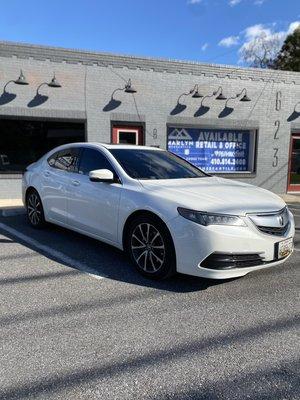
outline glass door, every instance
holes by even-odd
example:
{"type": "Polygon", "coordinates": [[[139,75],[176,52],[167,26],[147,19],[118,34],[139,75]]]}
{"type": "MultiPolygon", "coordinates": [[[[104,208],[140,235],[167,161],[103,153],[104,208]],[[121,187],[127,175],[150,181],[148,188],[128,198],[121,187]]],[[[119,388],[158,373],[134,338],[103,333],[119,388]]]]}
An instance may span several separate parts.
{"type": "Polygon", "coordinates": [[[289,165],[288,190],[289,191],[295,191],[300,192],[300,134],[292,135],[291,144],[290,156],[289,165]]]}

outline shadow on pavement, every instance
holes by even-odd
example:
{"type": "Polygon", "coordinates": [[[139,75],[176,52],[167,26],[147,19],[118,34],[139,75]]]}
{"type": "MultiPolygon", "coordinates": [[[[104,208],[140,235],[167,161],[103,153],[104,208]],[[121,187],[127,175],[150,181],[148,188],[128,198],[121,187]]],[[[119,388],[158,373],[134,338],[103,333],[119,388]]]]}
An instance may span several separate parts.
{"type": "MultiPolygon", "coordinates": [[[[36,230],[28,225],[25,215],[19,215],[0,219],[2,223],[44,246],[47,246],[54,250],[59,252],[77,262],[86,266],[91,271],[107,278],[146,287],[173,292],[189,292],[205,290],[211,286],[223,284],[229,282],[229,280],[213,280],[178,274],[168,280],[162,281],[157,281],[145,278],[136,271],[127,257],[123,252],[111,246],[96,240],[57,226],[49,224],[42,230],[36,230]]],[[[22,241],[12,234],[2,231],[4,236],[33,250],[68,267],[75,268],[77,267],[41,250],[35,246],[22,241]]]]}
{"type": "Polygon", "coordinates": [[[155,397],[147,398],[147,400],[193,400],[214,400],[229,399],[242,400],[246,399],[253,400],[275,400],[300,399],[300,386],[297,372],[299,360],[291,360],[290,362],[286,362],[271,368],[260,369],[254,372],[249,373],[237,378],[233,377],[228,379],[202,385],[197,389],[190,390],[169,394],[160,394],[155,397]]]}
{"type": "MultiPolygon", "coordinates": [[[[41,379],[39,378],[34,381],[23,383],[6,389],[0,388],[0,397],[7,400],[26,398],[32,398],[49,393],[53,396],[60,392],[93,382],[103,380],[128,373],[137,373],[145,367],[149,368],[161,365],[166,366],[185,357],[198,355],[200,362],[202,357],[206,357],[209,352],[239,344],[252,341],[274,333],[280,333],[287,330],[298,330],[300,322],[298,315],[289,318],[267,321],[262,324],[241,329],[232,332],[220,333],[216,335],[191,341],[187,343],[175,344],[171,342],[169,348],[150,351],[138,356],[132,356],[125,359],[121,358],[111,362],[104,360],[99,360],[99,364],[95,366],[88,366],[74,369],[41,379]]],[[[183,393],[179,396],[165,397],[163,395],[158,398],[164,400],[169,398],[181,400],[192,399],[229,399],[233,398],[241,400],[248,394],[253,396],[247,398],[255,400],[262,399],[270,400],[291,399],[297,398],[300,393],[297,367],[299,360],[291,360],[279,366],[275,366],[270,370],[260,370],[253,372],[241,371],[242,377],[229,379],[224,382],[218,381],[207,387],[183,393]],[[242,388],[239,397],[234,389],[237,384],[242,388]],[[258,384],[264,388],[261,394],[256,392],[258,384]],[[221,395],[223,389],[226,396],[221,395]],[[265,385],[261,385],[262,379],[265,385]]]]}

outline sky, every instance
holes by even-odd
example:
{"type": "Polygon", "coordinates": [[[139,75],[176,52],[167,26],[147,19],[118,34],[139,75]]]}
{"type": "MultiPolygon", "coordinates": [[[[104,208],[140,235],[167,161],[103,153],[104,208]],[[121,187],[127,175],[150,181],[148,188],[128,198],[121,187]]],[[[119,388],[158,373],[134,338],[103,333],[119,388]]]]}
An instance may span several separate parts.
{"type": "Polygon", "coordinates": [[[233,65],[243,65],[241,58],[241,50],[262,34],[271,39],[276,36],[282,41],[300,22],[300,0],[97,0],[8,0],[0,0],[0,40],[21,42],[87,50],[133,55],[233,65]]]}

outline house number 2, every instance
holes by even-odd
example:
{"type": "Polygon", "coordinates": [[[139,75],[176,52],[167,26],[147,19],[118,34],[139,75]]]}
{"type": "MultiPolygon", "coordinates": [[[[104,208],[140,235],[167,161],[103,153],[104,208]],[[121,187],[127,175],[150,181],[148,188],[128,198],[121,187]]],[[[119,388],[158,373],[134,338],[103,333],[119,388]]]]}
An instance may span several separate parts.
{"type": "MultiPolygon", "coordinates": [[[[273,157],[273,161],[272,165],[275,169],[278,165],[279,159],[278,154],[279,148],[275,147],[277,148],[273,148],[274,152],[273,157]]],[[[274,140],[278,140],[279,138],[280,120],[276,120],[274,126],[275,124],[274,140]]]]}
{"type": "Polygon", "coordinates": [[[275,123],[275,128],[276,126],[275,130],[274,137],[275,140],[279,139],[279,135],[278,135],[280,127],[280,120],[276,120],[275,123]]]}

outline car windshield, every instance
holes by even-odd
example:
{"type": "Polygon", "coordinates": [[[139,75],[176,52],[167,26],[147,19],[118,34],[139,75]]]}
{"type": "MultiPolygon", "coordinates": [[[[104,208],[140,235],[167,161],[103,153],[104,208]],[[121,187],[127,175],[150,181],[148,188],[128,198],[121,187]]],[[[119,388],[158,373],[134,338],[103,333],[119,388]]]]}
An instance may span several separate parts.
{"type": "Polygon", "coordinates": [[[129,176],[135,179],[145,179],[149,180],[166,179],[197,178],[203,177],[208,175],[183,159],[167,151],[160,150],[136,149],[125,149],[115,148],[109,150],[129,176]]]}

